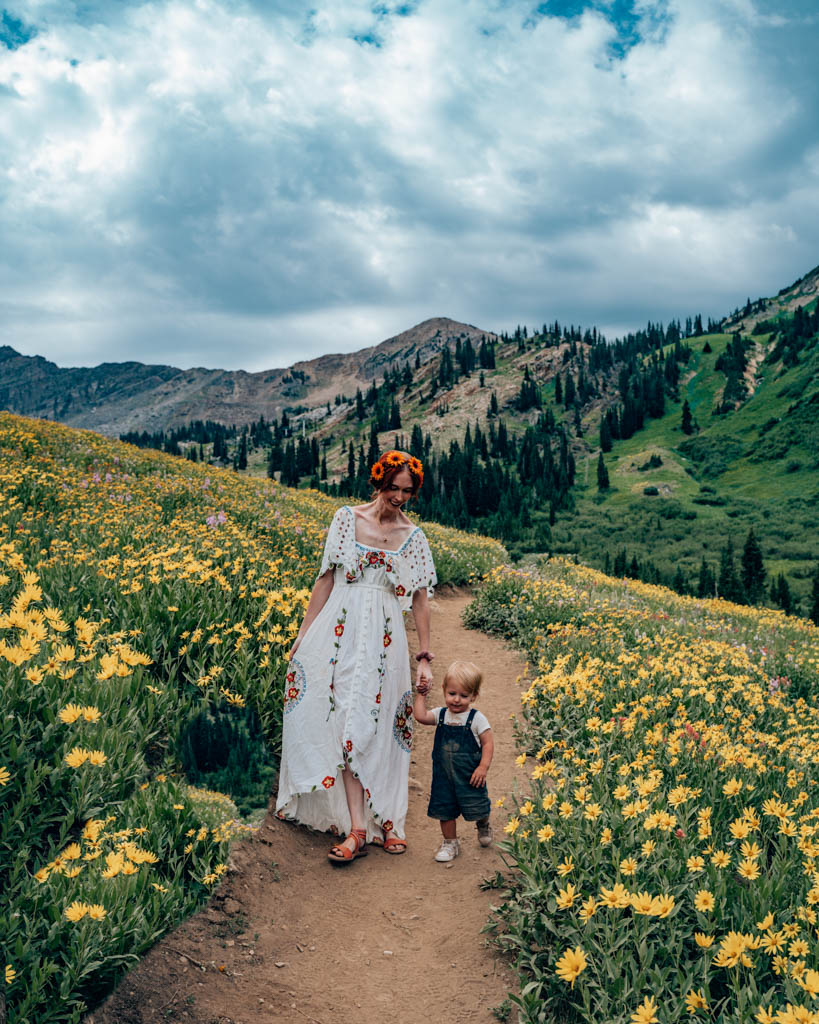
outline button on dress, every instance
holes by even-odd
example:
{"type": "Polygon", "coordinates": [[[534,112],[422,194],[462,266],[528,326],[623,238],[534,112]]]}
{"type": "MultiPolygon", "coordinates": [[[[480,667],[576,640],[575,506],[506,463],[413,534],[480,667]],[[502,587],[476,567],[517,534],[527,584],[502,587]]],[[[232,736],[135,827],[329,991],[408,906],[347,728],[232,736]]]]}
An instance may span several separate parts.
{"type": "Polygon", "coordinates": [[[320,573],[334,570],[334,586],[326,603],[303,636],[296,655],[290,662],[285,685],[282,755],[277,803],[277,816],[320,830],[346,835],[351,826],[341,775],[346,764],[364,786],[367,841],[387,830],[403,838],[407,806],[409,765],[413,725],[410,665],[403,616],[416,590],[426,588],[430,597],[437,580],[430,548],[421,528],[416,528],[396,552],[360,544],[355,540],[355,513],[346,505],[336,512],[327,535],[320,573]]]}

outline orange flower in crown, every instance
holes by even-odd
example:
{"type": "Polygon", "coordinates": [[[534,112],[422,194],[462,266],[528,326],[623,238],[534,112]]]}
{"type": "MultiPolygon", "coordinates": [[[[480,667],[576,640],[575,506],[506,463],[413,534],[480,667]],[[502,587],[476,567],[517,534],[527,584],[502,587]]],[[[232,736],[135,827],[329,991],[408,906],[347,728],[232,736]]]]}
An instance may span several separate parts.
{"type": "Polygon", "coordinates": [[[383,454],[377,462],[371,467],[370,476],[371,481],[379,490],[381,485],[386,479],[388,483],[401,468],[406,467],[409,471],[416,485],[415,490],[419,489],[423,482],[423,467],[420,460],[404,452],[391,450],[383,454]]]}

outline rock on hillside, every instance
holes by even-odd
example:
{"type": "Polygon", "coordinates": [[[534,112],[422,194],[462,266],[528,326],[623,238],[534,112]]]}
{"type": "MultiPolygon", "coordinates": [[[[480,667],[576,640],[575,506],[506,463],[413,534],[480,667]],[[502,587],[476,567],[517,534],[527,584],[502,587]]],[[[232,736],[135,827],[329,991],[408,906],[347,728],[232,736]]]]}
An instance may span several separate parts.
{"type": "Polygon", "coordinates": [[[136,362],[104,363],[92,368],[63,368],[39,356],[25,356],[8,346],[0,347],[0,407],[19,414],[53,420],[115,436],[130,431],[167,429],[196,419],[238,424],[281,416],[282,409],[331,403],[337,393],[353,395],[358,387],[364,388],[390,364],[402,365],[406,361],[427,363],[447,344],[453,347],[458,338],[476,341],[494,334],[445,318],[432,318],[378,344],[356,352],[326,355],[290,367],[253,373],[200,368],[184,370],[168,366],[152,366],[136,362]]]}

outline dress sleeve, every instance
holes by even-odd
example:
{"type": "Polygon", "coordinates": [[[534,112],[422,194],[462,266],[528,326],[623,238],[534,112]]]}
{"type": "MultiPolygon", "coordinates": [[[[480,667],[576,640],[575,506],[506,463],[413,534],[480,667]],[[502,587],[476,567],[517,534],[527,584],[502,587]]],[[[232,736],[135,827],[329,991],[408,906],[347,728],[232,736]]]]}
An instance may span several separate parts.
{"type": "Polygon", "coordinates": [[[417,590],[425,588],[430,599],[434,596],[434,588],[437,583],[437,577],[431,551],[423,531],[419,528],[414,534],[409,543],[405,552],[410,588],[406,597],[410,597],[417,590]]]}
{"type": "Polygon", "coordinates": [[[340,566],[348,572],[352,570],[355,557],[355,536],[354,513],[347,505],[337,510],[330,525],[325,543],[321,565],[318,576],[322,576],[326,571],[340,566]]]}

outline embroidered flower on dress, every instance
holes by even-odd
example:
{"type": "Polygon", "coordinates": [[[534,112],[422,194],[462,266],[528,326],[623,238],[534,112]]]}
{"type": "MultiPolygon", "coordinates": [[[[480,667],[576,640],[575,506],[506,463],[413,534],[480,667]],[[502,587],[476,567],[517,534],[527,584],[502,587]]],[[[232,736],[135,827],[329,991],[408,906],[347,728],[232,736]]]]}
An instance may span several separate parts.
{"type": "Polygon", "coordinates": [[[352,741],[348,739],[345,743],[345,748],[347,752],[351,752],[353,748],[353,744],[352,741]]]}
{"type": "Polygon", "coordinates": [[[344,623],[338,623],[334,629],[335,635],[339,637],[343,635],[344,631],[344,623]]]}
{"type": "Polygon", "coordinates": [[[328,790],[334,786],[335,780],[333,776],[328,775],[322,780],[322,784],[324,788],[328,790]]]}

